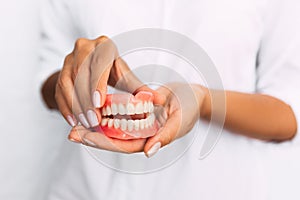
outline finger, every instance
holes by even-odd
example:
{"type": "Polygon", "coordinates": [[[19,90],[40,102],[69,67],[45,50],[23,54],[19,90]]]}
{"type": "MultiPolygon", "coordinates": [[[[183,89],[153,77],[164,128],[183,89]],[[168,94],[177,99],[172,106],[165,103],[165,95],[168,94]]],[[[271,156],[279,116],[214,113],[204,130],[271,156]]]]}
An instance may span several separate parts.
{"type": "Polygon", "coordinates": [[[101,116],[99,110],[95,110],[92,104],[92,102],[90,90],[90,69],[91,59],[92,55],[88,55],[86,59],[81,65],[79,68],[78,74],[75,81],[75,90],[78,97],[79,103],[80,103],[81,111],[80,113],[77,113],[82,120],[84,121],[83,117],[84,118],[86,119],[88,123],[83,123],[83,124],[86,128],[98,126],[101,119],[101,116]]]}
{"type": "Polygon", "coordinates": [[[73,59],[74,57],[72,76],[73,80],[75,80],[77,76],[79,69],[80,71],[80,66],[82,65],[89,55],[91,55],[95,48],[95,43],[90,40],[84,38],[80,38],[76,40],[73,52],[73,59]]]}
{"type": "Polygon", "coordinates": [[[150,88],[138,79],[135,75],[130,69],[126,62],[121,58],[120,57],[115,60],[114,65],[116,65],[112,68],[112,72],[116,78],[117,76],[119,80],[111,80],[110,84],[119,89],[122,90],[135,94],[141,91],[146,91],[150,92],[154,95],[154,99],[153,100],[154,104],[158,104],[163,105],[166,100],[165,96],[150,88]]]}
{"type": "Polygon", "coordinates": [[[110,73],[112,67],[115,59],[117,56],[117,51],[115,46],[112,41],[105,36],[99,37],[101,38],[96,39],[97,43],[91,62],[91,75],[90,84],[91,86],[90,91],[92,94],[92,99],[93,105],[95,108],[99,108],[103,106],[104,103],[106,98],[107,86],[110,73]]]}
{"type": "Polygon", "coordinates": [[[71,78],[71,73],[73,60],[73,56],[74,55],[71,54],[67,55],[64,61],[64,64],[57,81],[55,93],[55,98],[58,105],[59,109],[63,116],[69,123],[72,126],[74,126],[79,122],[73,114],[72,110],[73,92],[74,91],[73,82],[71,78]]]}
{"type": "Polygon", "coordinates": [[[68,106],[66,101],[63,95],[60,87],[56,86],[56,92],[55,96],[56,102],[61,113],[65,119],[69,124],[69,125],[73,127],[78,124],[77,120],[72,113],[69,106],[68,106]]]}
{"type": "Polygon", "coordinates": [[[147,141],[144,148],[144,152],[147,157],[151,157],[155,154],[156,154],[159,149],[164,146],[170,143],[175,139],[178,134],[180,126],[180,117],[175,113],[173,114],[172,114],[166,122],[164,126],[160,128],[156,135],[155,135],[147,140],[147,141]]]}
{"type": "Polygon", "coordinates": [[[128,140],[121,140],[110,138],[101,133],[96,132],[92,132],[89,130],[81,126],[75,126],[71,131],[69,135],[69,138],[71,138],[76,141],[80,141],[84,144],[88,146],[94,147],[100,149],[117,152],[130,153],[141,152],[143,149],[146,139],[128,140]]]}
{"type": "Polygon", "coordinates": [[[57,98],[61,103],[63,99],[64,99],[66,105],[62,105],[61,104],[60,109],[65,110],[69,109],[75,118],[83,124],[88,125],[87,121],[84,116],[85,115],[78,115],[82,112],[80,104],[74,88],[74,84],[72,79],[73,65],[73,56],[74,55],[70,54],[66,57],[63,68],[58,79],[57,84],[58,92],[61,92],[56,95],[57,98]],[[62,94],[63,98],[59,98],[60,94],[62,94]]]}
{"type": "Polygon", "coordinates": [[[141,86],[141,87],[137,89],[135,93],[139,92],[140,91],[147,91],[152,93],[154,97],[153,99],[153,103],[157,105],[164,105],[166,101],[167,97],[163,93],[159,93],[159,92],[150,88],[146,85],[145,85],[141,86]]]}
{"type": "Polygon", "coordinates": [[[76,59],[74,61],[73,74],[73,78],[75,87],[76,95],[78,99],[80,106],[80,110],[77,110],[76,113],[81,122],[86,128],[98,126],[101,119],[100,111],[93,108],[90,90],[90,68],[91,60],[93,56],[93,51],[94,53],[96,43],[90,40],[81,38],[77,40],[75,44],[74,55],[76,59]]]}

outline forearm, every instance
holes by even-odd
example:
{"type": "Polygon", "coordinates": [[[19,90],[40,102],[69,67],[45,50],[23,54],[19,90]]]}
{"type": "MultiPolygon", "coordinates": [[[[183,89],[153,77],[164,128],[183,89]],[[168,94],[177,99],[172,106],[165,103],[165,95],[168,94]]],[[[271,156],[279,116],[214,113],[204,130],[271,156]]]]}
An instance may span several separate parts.
{"type": "MultiPolygon", "coordinates": [[[[249,94],[229,91],[225,91],[226,99],[226,111],[224,127],[234,132],[258,139],[267,140],[282,141],[292,139],[296,133],[297,129],[297,123],[293,111],[289,105],[280,100],[270,96],[259,94],[249,94]]],[[[201,117],[207,120],[210,120],[212,111],[211,102],[211,96],[208,91],[205,100],[200,109],[202,110],[201,117]]],[[[217,109],[213,112],[222,112],[217,109]]],[[[209,92],[217,92],[213,90],[209,92]]]]}
{"type": "Polygon", "coordinates": [[[44,101],[49,109],[58,109],[58,107],[55,98],[55,89],[56,85],[59,75],[60,71],[58,71],[51,75],[44,83],[41,90],[42,96],[44,100],[44,101]]]}

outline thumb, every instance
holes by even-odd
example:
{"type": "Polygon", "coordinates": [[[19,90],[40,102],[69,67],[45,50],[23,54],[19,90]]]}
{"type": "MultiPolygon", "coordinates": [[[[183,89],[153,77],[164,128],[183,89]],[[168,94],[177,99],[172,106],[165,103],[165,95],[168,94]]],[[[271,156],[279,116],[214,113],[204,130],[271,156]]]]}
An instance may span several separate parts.
{"type": "Polygon", "coordinates": [[[165,104],[167,97],[164,95],[158,92],[157,91],[150,88],[146,85],[144,85],[140,87],[134,92],[137,93],[141,91],[145,91],[150,92],[152,93],[154,98],[153,97],[153,102],[154,104],[163,105],[165,104]]]}
{"type": "Polygon", "coordinates": [[[135,94],[141,91],[146,91],[152,93],[154,97],[153,99],[153,103],[156,104],[162,105],[164,104],[166,100],[166,96],[161,94],[157,91],[150,88],[141,81],[139,79],[129,67],[125,61],[122,58],[118,57],[114,62],[114,67],[112,68],[112,72],[114,75],[114,79],[110,80],[112,82],[108,83],[119,89],[135,94]]]}
{"type": "Polygon", "coordinates": [[[160,148],[170,143],[175,139],[178,134],[179,129],[180,125],[179,119],[177,115],[176,114],[172,114],[166,122],[164,126],[160,128],[156,134],[148,139],[144,147],[144,151],[145,155],[149,158],[156,154],[160,148]]]}

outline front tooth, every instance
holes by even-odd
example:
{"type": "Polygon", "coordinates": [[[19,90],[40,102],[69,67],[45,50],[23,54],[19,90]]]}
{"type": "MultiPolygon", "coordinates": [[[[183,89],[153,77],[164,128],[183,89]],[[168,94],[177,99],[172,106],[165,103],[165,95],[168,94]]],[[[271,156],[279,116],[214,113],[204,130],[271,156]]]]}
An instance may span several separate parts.
{"type": "Polygon", "coordinates": [[[149,107],[147,102],[145,100],[144,105],[144,113],[148,113],[149,111],[149,107]]]}
{"type": "Polygon", "coordinates": [[[139,123],[139,125],[141,130],[143,130],[145,127],[145,119],[141,119],[143,120],[139,120],[140,125],[139,123]]]}
{"type": "Polygon", "coordinates": [[[147,129],[149,126],[149,118],[146,118],[145,121],[145,128],[147,129]]]}
{"type": "Polygon", "coordinates": [[[149,112],[152,113],[154,110],[154,106],[152,102],[149,102],[148,104],[149,108],[149,112]]]}
{"type": "Polygon", "coordinates": [[[126,107],[127,113],[127,115],[133,115],[135,113],[135,109],[133,104],[132,103],[128,103],[126,107]]]}
{"type": "Polygon", "coordinates": [[[124,132],[127,128],[127,120],[126,119],[122,119],[120,122],[122,132],[123,130],[124,132]]]}
{"type": "Polygon", "coordinates": [[[117,129],[120,127],[120,119],[115,119],[114,122],[114,128],[117,129]]]}
{"type": "Polygon", "coordinates": [[[108,119],[107,118],[103,118],[101,121],[101,126],[106,126],[106,125],[108,121],[108,119]]]}
{"type": "Polygon", "coordinates": [[[112,112],[112,115],[116,115],[118,113],[118,109],[117,105],[113,103],[111,108],[112,112]]]}
{"type": "Polygon", "coordinates": [[[112,114],[112,112],[110,106],[107,106],[106,109],[106,113],[108,116],[112,114]]]}
{"type": "Polygon", "coordinates": [[[137,103],[135,107],[135,114],[142,114],[144,110],[143,105],[143,103],[139,102],[141,103],[137,103]]]}
{"type": "Polygon", "coordinates": [[[133,124],[134,126],[133,121],[134,120],[128,120],[127,123],[127,127],[128,131],[132,131],[133,129],[133,124]]]}
{"type": "Polygon", "coordinates": [[[153,112],[150,116],[150,125],[152,126],[153,125],[155,120],[155,116],[153,112]]]}
{"type": "Polygon", "coordinates": [[[121,115],[125,115],[126,114],[126,110],[124,105],[123,104],[119,104],[118,107],[120,116],[121,115]]]}
{"type": "Polygon", "coordinates": [[[106,108],[104,106],[102,109],[102,116],[106,116],[107,115],[106,110],[106,108]]]}
{"type": "Polygon", "coordinates": [[[108,126],[110,129],[113,125],[114,121],[113,119],[109,119],[108,122],[108,126]]]}
{"type": "Polygon", "coordinates": [[[134,120],[134,128],[137,132],[139,129],[139,124],[140,124],[139,120],[134,120]]]}

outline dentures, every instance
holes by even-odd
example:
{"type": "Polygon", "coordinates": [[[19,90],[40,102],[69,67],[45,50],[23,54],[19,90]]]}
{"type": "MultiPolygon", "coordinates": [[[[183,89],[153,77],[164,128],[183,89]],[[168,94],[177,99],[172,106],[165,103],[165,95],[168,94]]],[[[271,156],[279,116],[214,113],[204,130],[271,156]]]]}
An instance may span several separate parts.
{"type": "Polygon", "coordinates": [[[101,132],[110,137],[124,140],[151,137],[157,132],[158,128],[154,113],[153,96],[151,92],[139,92],[134,96],[130,94],[111,94],[107,95],[105,105],[101,108],[102,120],[100,126],[96,128],[96,131],[101,132]]]}

